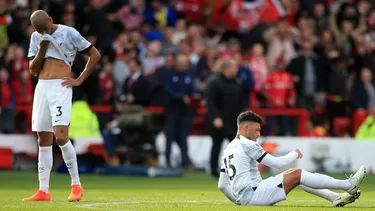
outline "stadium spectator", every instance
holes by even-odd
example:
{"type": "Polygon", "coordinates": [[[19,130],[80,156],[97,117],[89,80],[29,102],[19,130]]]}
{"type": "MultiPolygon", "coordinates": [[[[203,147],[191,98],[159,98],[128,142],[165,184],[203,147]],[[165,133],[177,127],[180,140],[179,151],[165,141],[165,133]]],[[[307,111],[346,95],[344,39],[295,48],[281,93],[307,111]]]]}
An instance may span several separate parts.
{"type": "Polygon", "coordinates": [[[163,29],[167,26],[171,26],[174,27],[176,23],[176,15],[174,10],[169,6],[163,5],[161,1],[162,0],[152,0],[152,7],[146,10],[145,15],[145,21],[148,22],[157,21],[160,25],[161,29],[163,29]]]}
{"type": "Polygon", "coordinates": [[[324,91],[324,79],[326,78],[324,74],[327,72],[324,67],[323,63],[321,61],[313,52],[313,44],[311,40],[304,40],[302,43],[301,54],[296,57],[292,59],[287,68],[287,69],[293,76],[294,85],[297,92],[297,106],[305,108],[311,113],[313,112],[315,103],[315,95],[318,94],[323,95],[324,91]]]}
{"type": "Polygon", "coordinates": [[[12,92],[11,86],[8,84],[9,78],[8,70],[4,68],[3,68],[1,69],[0,70],[0,120],[0,132],[3,133],[13,133],[14,127],[14,111],[11,104],[12,92]]]}
{"type": "Polygon", "coordinates": [[[19,79],[20,72],[23,70],[28,70],[29,64],[28,60],[25,57],[25,53],[23,48],[19,46],[15,45],[12,45],[9,50],[8,53],[8,58],[7,58],[9,61],[8,66],[8,70],[10,70],[11,78],[12,81],[15,81],[19,79]]]}
{"type": "Polygon", "coordinates": [[[283,55],[286,63],[289,63],[296,55],[296,51],[294,45],[294,41],[299,39],[299,33],[298,29],[289,26],[285,19],[281,19],[277,21],[276,26],[269,29],[265,34],[265,40],[269,43],[268,49],[273,49],[269,51],[268,50],[267,59],[270,68],[273,68],[277,58],[282,55],[283,55]]]}
{"type": "Polygon", "coordinates": [[[123,25],[127,30],[132,30],[138,28],[141,24],[143,19],[144,5],[143,0],[130,0],[130,2],[128,5],[124,5],[121,9],[118,10],[117,14],[117,18],[123,25]]]}
{"type": "MultiPolygon", "coordinates": [[[[333,125],[333,120],[337,117],[341,117],[346,116],[347,107],[346,109],[348,97],[349,92],[348,85],[350,81],[348,69],[348,62],[347,64],[348,59],[342,56],[339,56],[334,64],[333,63],[331,69],[326,77],[328,85],[327,86],[327,93],[326,97],[327,101],[327,108],[329,121],[331,122],[331,125],[333,125]]],[[[330,134],[335,136],[333,127],[330,127],[330,134]]]]}
{"type": "Polygon", "coordinates": [[[211,174],[214,178],[219,176],[218,161],[222,143],[226,139],[231,140],[237,133],[236,119],[239,113],[243,111],[245,103],[244,102],[244,98],[241,86],[237,79],[238,66],[235,61],[226,59],[219,65],[219,73],[207,81],[207,89],[205,95],[207,101],[208,113],[206,117],[208,133],[211,136],[213,144],[211,150],[210,162],[211,174]]]}
{"type": "Polygon", "coordinates": [[[165,106],[167,101],[167,95],[165,91],[165,85],[167,81],[168,76],[175,66],[175,54],[171,53],[167,53],[165,56],[165,64],[161,67],[157,69],[156,70],[149,78],[151,82],[152,86],[151,95],[151,105],[156,106],[165,106]]]}
{"type": "MultiPolygon", "coordinates": [[[[97,70],[83,85],[83,89],[90,105],[107,104],[111,103],[110,74],[113,81],[113,99],[117,98],[122,94],[125,80],[131,74],[129,68],[131,60],[138,59],[143,63],[141,70],[152,89],[150,103],[154,105],[164,105],[166,75],[173,69],[173,55],[186,54],[191,64],[192,78],[199,94],[205,94],[208,81],[216,78],[217,69],[215,65],[225,58],[240,58],[239,46],[251,55],[241,55],[246,64],[238,74],[237,79],[241,80],[241,72],[246,73],[249,67],[254,77],[255,86],[250,100],[245,100],[252,107],[271,107],[263,94],[263,90],[269,71],[274,69],[280,56],[284,56],[288,71],[292,74],[297,94],[297,106],[307,108],[313,118],[317,117],[316,110],[332,110],[332,101],[327,101],[327,91],[336,96],[335,88],[342,90],[341,84],[332,84],[329,76],[337,77],[336,59],[341,55],[347,58],[346,76],[338,74],[349,81],[346,91],[354,84],[350,104],[357,108],[369,109],[372,101],[372,89],[375,79],[368,81],[370,71],[372,76],[375,72],[374,48],[375,44],[375,17],[374,2],[366,0],[350,1],[293,1],[287,0],[247,1],[243,0],[229,1],[216,1],[215,6],[206,1],[164,1],[160,0],[150,1],[138,0],[124,1],[102,0],[86,1],[39,1],[22,4],[11,0],[7,6],[2,0],[0,20],[0,67],[6,67],[10,77],[9,84],[12,88],[11,99],[15,99],[16,106],[20,104],[19,90],[28,90],[24,85],[16,84],[20,72],[28,66],[23,54],[28,50],[30,36],[33,30],[26,15],[36,9],[41,8],[48,9],[56,22],[74,26],[102,52],[102,61],[97,70]],[[263,8],[263,2],[268,2],[268,8],[263,8]],[[178,18],[174,10],[178,10],[178,18]],[[362,71],[365,66],[367,71],[362,71]]],[[[81,74],[87,57],[79,55],[71,69],[74,75],[81,74]]],[[[332,118],[330,112],[320,112],[319,119],[324,122],[332,118]]],[[[351,113],[345,112],[345,116],[350,117],[351,113]]],[[[241,85],[251,85],[246,82],[241,85]]]]}
{"type": "Polygon", "coordinates": [[[167,94],[167,102],[165,107],[166,121],[166,146],[165,153],[167,166],[171,166],[171,159],[170,161],[172,142],[176,141],[180,148],[182,160],[182,166],[188,168],[192,167],[192,163],[188,155],[187,138],[190,133],[193,113],[191,107],[191,106],[195,92],[192,74],[192,68],[190,66],[189,58],[185,55],[177,55],[175,68],[168,72],[166,79],[165,89],[167,94]]]}
{"type": "Polygon", "coordinates": [[[103,103],[106,104],[110,104],[112,101],[114,96],[113,95],[114,92],[113,87],[112,65],[111,63],[110,63],[106,63],[101,71],[99,75],[99,82],[101,90],[101,92],[103,96],[103,103]]]}
{"type": "Polygon", "coordinates": [[[251,92],[254,87],[254,79],[252,71],[249,67],[249,64],[243,60],[241,53],[238,52],[233,55],[235,61],[238,68],[237,76],[240,82],[244,98],[244,108],[248,108],[250,104],[250,96],[251,92]]]}
{"type": "Polygon", "coordinates": [[[374,107],[375,105],[375,86],[373,82],[372,81],[373,75],[370,70],[369,68],[363,67],[361,71],[360,79],[361,80],[356,82],[352,90],[352,101],[356,109],[366,110],[374,107]]]}
{"type": "MultiPolygon", "coordinates": [[[[292,75],[285,69],[286,65],[283,56],[280,56],[277,60],[275,69],[268,74],[267,80],[265,86],[265,90],[268,101],[268,108],[281,108],[285,109],[289,107],[294,107],[296,102],[295,93],[292,75]]],[[[278,136],[285,136],[289,131],[289,118],[286,116],[277,116],[271,115],[266,118],[266,125],[264,134],[269,136],[273,134],[272,133],[276,122],[278,126],[278,132],[275,134],[278,136]]]]}
{"type": "Polygon", "coordinates": [[[130,74],[125,80],[122,91],[122,95],[125,96],[125,101],[129,104],[134,104],[144,106],[148,106],[150,103],[150,96],[149,94],[151,90],[151,85],[150,83],[141,72],[141,63],[139,59],[134,59],[130,61],[129,66],[129,70],[130,74]]]}
{"type": "Polygon", "coordinates": [[[262,91],[263,88],[267,79],[267,76],[269,72],[268,64],[266,58],[264,54],[264,48],[262,44],[260,43],[255,43],[252,47],[250,51],[249,65],[253,75],[254,76],[255,84],[253,93],[251,95],[251,106],[256,107],[261,107],[260,103],[258,100],[257,95],[259,96],[262,91]]]}
{"type": "MultiPolygon", "coordinates": [[[[23,69],[19,74],[18,79],[12,82],[13,86],[12,87],[14,93],[16,106],[17,105],[26,105],[30,106],[32,105],[33,95],[33,87],[31,77],[29,72],[27,69],[23,69]]],[[[27,129],[27,125],[30,125],[31,115],[31,111],[24,111],[22,112],[18,112],[16,115],[15,123],[19,133],[26,133],[27,129]]]]}

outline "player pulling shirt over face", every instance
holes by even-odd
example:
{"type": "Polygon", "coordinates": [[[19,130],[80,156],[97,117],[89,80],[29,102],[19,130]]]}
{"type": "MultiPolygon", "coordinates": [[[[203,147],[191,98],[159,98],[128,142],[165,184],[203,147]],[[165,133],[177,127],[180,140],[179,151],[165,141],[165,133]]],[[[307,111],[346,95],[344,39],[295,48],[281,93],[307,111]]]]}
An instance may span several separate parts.
{"type": "Polygon", "coordinates": [[[79,201],[84,193],[79,178],[76,154],[75,150],[68,137],[68,128],[69,128],[72,103],[72,87],[81,85],[91,73],[101,57],[96,48],[92,46],[90,42],[83,38],[77,30],[68,26],[53,24],[52,19],[47,13],[41,10],[37,10],[30,17],[31,22],[36,31],[31,35],[30,45],[28,56],[30,60],[30,71],[33,76],[38,76],[38,83],[35,89],[33,105],[32,120],[32,130],[38,133],[39,154],[38,159],[39,189],[33,196],[24,199],[24,201],[50,201],[51,197],[49,193],[49,182],[50,172],[52,168],[52,145],[54,136],[61,149],[63,158],[71,176],[71,192],[67,199],[70,201],[79,201]],[[71,78],[71,67],[77,52],[84,52],[90,57],[82,74],[76,79],[71,78]]]}

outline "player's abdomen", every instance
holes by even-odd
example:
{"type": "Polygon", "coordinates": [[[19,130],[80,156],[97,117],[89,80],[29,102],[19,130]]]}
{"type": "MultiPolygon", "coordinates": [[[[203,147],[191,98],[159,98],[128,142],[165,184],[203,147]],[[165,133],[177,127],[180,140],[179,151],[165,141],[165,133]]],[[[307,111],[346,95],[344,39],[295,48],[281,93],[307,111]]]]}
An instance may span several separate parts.
{"type": "Polygon", "coordinates": [[[61,79],[65,77],[71,77],[71,73],[70,68],[64,61],[52,58],[46,58],[44,61],[42,69],[39,75],[39,79],[44,80],[48,80],[61,79]]]}

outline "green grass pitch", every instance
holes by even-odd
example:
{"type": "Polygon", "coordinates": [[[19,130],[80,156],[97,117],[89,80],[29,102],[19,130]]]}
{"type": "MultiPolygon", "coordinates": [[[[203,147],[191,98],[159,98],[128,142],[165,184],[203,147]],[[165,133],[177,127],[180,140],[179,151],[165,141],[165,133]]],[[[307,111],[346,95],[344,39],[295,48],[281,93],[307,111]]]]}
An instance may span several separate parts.
{"type": "Polygon", "coordinates": [[[217,181],[211,178],[209,175],[200,173],[190,173],[182,178],[146,178],[115,176],[87,175],[81,175],[81,179],[84,189],[84,198],[79,202],[67,202],[67,197],[70,190],[70,179],[69,175],[51,174],[51,186],[52,202],[22,202],[22,198],[30,196],[33,192],[33,188],[37,186],[37,172],[0,172],[0,211],[11,211],[22,210],[29,211],[82,211],[99,210],[106,211],[152,211],[156,210],[167,211],[187,210],[202,211],[212,211],[249,210],[253,211],[274,210],[283,210],[287,211],[302,210],[316,211],[337,209],[358,210],[375,210],[375,176],[368,176],[361,187],[362,191],[361,197],[354,203],[342,208],[333,208],[329,202],[317,197],[303,192],[299,188],[291,192],[287,200],[272,207],[242,207],[234,205],[221,194],[217,188],[217,181]]]}

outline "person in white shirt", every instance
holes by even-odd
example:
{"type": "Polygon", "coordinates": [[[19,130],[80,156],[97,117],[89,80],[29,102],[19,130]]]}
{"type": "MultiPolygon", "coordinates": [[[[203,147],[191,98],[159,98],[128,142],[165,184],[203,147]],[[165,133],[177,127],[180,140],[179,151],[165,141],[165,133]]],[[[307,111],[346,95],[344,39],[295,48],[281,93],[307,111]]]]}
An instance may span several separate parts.
{"type": "Polygon", "coordinates": [[[341,207],[353,202],[360,196],[359,186],[366,174],[366,170],[363,166],[353,175],[349,179],[343,180],[339,180],[329,176],[317,173],[311,173],[305,170],[296,168],[290,169],[282,173],[264,180],[262,178],[257,165],[261,163],[272,168],[281,168],[288,165],[297,159],[301,159],[303,156],[300,150],[296,149],[284,156],[279,157],[275,157],[267,153],[256,141],[260,134],[262,120],[260,116],[250,111],[247,111],[240,114],[237,119],[238,129],[238,135],[228,146],[225,150],[221,161],[222,165],[218,186],[220,190],[229,200],[238,205],[273,205],[281,201],[286,200],[286,196],[290,191],[299,186],[306,192],[319,196],[331,202],[333,206],[341,207]],[[346,190],[341,194],[328,190],[328,188],[346,190]]]}
{"type": "Polygon", "coordinates": [[[39,189],[33,196],[23,199],[25,201],[50,201],[51,197],[49,191],[49,180],[53,162],[52,151],[53,135],[61,149],[63,158],[71,176],[71,192],[67,199],[70,201],[78,201],[82,198],[83,190],[79,178],[76,153],[74,148],[68,137],[68,131],[70,122],[72,103],[72,87],[76,86],[80,86],[91,73],[98,62],[101,56],[97,49],[90,44],[76,29],[63,25],[53,24],[52,18],[43,10],[37,10],[30,17],[31,23],[36,31],[32,34],[30,44],[28,55],[30,62],[29,68],[32,75],[38,77],[38,83],[35,89],[32,116],[32,130],[38,133],[39,154],[38,161],[39,185],[39,189]],[[80,76],[76,79],[71,78],[71,67],[77,52],[77,51],[88,54],[89,59],[84,70],[80,76]]]}

